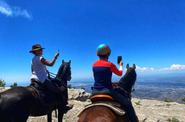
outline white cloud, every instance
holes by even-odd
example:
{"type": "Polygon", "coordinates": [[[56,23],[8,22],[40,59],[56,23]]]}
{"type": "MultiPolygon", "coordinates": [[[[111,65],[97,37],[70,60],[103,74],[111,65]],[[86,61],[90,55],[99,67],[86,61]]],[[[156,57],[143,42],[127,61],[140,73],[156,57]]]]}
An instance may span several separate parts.
{"type": "Polygon", "coordinates": [[[32,17],[28,11],[19,7],[15,6],[11,6],[6,3],[5,1],[1,0],[0,3],[0,13],[9,17],[15,17],[20,16],[28,19],[32,19],[32,17]]]}
{"type": "Polygon", "coordinates": [[[144,67],[136,66],[136,70],[140,72],[150,73],[153,72],[164,72],[179,71],[185,71],[185,65],[177,64],[173,64],[169,67],[163,68],[158,68],[148,67],[144,67]]]}
{"type": "Polygon", "coordinates": [[[8,4],[2,1],[0,1],[0,13],[1,13],[7,16],[11,16],[12,15],[12,11],[8,4]]]}
{"type": "Polygon", "coordinates": [[[160,71],[178,71],[185,70],[185,65],[177,64],[173,64],[169,67],[160,69],[160,71]]]}
{"type": "Polygon", "coordinates": [[[152,67],[144,67],[136,66],[136,70],[142,72],[150,72],[154,71],[154,68],[152,67]]]}

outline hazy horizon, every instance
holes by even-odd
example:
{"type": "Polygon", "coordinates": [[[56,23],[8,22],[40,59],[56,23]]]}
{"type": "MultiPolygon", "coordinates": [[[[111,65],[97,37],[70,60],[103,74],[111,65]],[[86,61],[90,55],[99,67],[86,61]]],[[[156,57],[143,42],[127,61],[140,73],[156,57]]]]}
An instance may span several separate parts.
{"type": "Polygon", "coordinates": [[[60,50],[60,55],[56,63],[52,68],[47,68],[52,72],[57,72],[58,69],[63,59],[72,61],[71,65],[72,69],[72,78],[77,79],[88,78],[92,76],[92,65],[98,58],[96,55],[96,50],[97,46],[103,43],[108,44],[112,50],[109,60],[116,64],[118,55],[123,56],[124,67],[128,63],[137,65],[137,71],[139,75],[162,74],[181,72],[185,72],[185,57],[182,55],[185,54],[185,28],[184,30],[185,24],[185,1],[163,0],[126,0],[122,1],[118,0],[111,1],[103,0],[84,1],[84,0],[73,1],[63,0],[48,1],[42,0],[34,0],[30,1],[24,0],[18,0],[14,1],[10,0],[0,0],[0,67],[0,78],[6,81],[29,81],[31,73],[31,62],[33,55],[29,53],[33,44],[40,43],[44,48],[44,57],[51,61],[57,51],[60,50]]]}

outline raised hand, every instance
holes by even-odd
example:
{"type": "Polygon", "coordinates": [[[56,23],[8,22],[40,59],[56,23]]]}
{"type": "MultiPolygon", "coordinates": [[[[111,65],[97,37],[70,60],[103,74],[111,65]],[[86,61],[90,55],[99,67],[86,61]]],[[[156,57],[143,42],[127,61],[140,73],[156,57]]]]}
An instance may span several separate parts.
{"type": "Polygon", "coordinates": [[[55,55],[55,59],[58,58],[59,54],[58,50],[55,55]]]}

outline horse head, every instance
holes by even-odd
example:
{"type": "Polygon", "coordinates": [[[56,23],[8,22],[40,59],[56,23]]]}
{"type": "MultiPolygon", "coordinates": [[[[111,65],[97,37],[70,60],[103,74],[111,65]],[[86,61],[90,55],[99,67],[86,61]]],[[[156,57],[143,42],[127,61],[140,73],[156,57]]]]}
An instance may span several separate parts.
{"type": "Polygon", "coordinates": [[[136,69],[136,65],[134,63],[132,67],[129,67],[129,64],[127,64],[126,67],[127,70],[124,76],[120,79],[119,84],[119,86],[125,90],[129,93],[133,92],[132,91],[132,89],[135,83],[137,76],[135,69],[136,69]]]}
{"type": "Polygon", "coordinates": [[[62,60],[62,63],[57,73],[56,78],[61,80],[64,81],[70,81],[71,79],[71,65],[70,67],[71,63],[71,59],[69,62],[64,62],[66,61],[62,60]]]}

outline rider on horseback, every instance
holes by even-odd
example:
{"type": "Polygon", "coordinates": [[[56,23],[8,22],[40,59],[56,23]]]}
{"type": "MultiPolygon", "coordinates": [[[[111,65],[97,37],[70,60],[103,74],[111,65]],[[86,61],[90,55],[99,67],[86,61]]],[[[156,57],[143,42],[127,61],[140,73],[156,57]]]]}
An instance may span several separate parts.
{"type": "Polygon", "coordinates": [[[93,89],[92,94],[105,93],[109,94],[117,101],[121,104],[123,110],[124,109],[126,111],[131,122],[138,122],[134,109],[130,100],[127,96],[124,96],[118,92],[114,89],[113,90],[111,79],[112,81],[112,73],[117,74],[115,75],[121,76],[122,74],[122,69],[123,63],[121,60],[119,64],[120,66],[119,71],[117,68],[113,63],[108,61],[108,59],[111,53],[111,50],[109,46],[104,44],[102,44],[98,46],[97,51],[97,55],[99,56],[99,60],[96,61],[93,65],[93,69],[94,79],[95,81],[93,89]]]}
{"type": "MultiPolygon", "coordinates": [[[[55,85],[54,84],[52,81],[54,79],[49,79],[48,76],[48,71],[46,67],[47,66],[53,66],[59,55],[59,52],[56,53],[52,61],[48,61],[41,55],[43,55],[43,51],[44,47],[43,49],[40,44],[36,44],[32,46],[32,50],[28,52],[34,54],[34,56],[32,60],[32,63],[31,68],[32,74],[31,78],[32,84],[34,84],[41,85],[45,87],[50,91],[59,95],[65,91],[64,87],[59,87],[55,85]]],[[[66,111],[71,109],[73,107],[71,106],[67,106],[65,107],[66,111]]]]}

